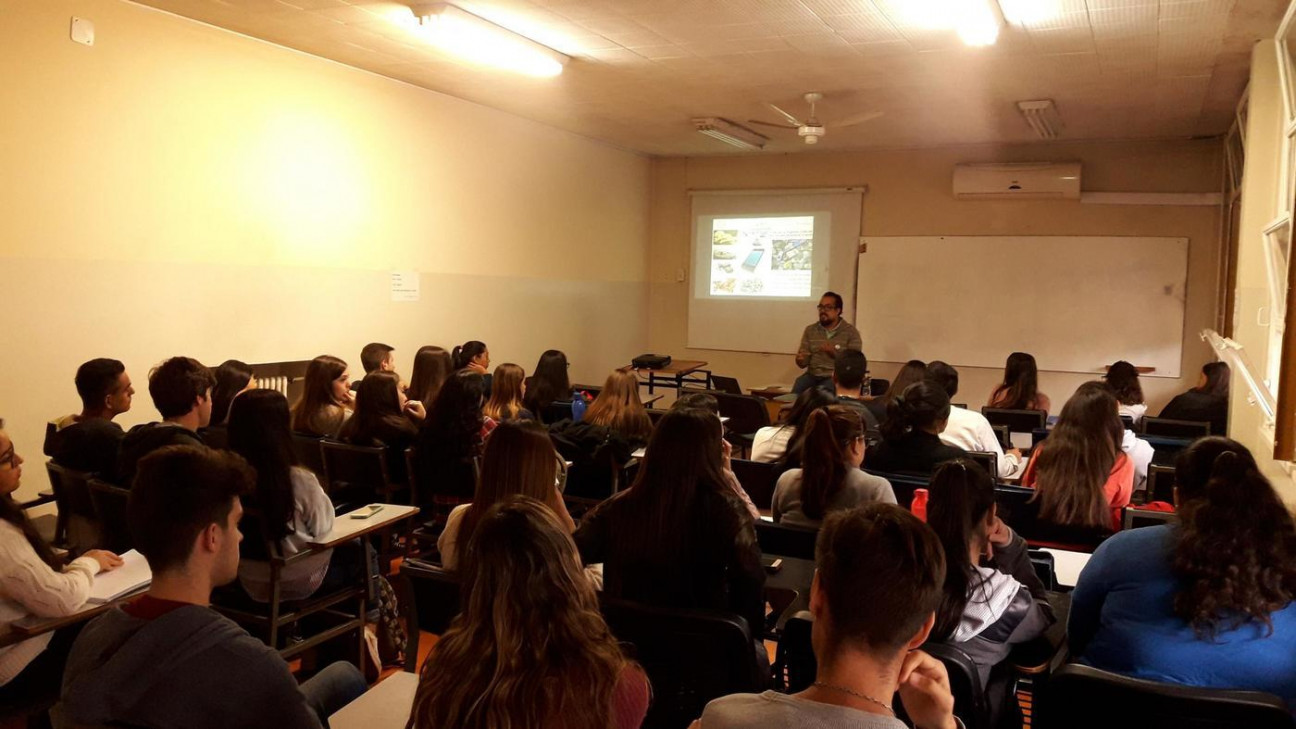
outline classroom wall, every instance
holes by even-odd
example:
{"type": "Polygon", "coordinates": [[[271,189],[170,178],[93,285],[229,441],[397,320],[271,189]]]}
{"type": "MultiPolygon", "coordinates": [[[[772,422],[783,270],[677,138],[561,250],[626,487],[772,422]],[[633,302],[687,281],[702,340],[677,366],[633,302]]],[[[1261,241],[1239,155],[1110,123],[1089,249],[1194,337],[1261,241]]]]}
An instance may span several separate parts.
{"type": "MultiPolygon", "coordinates": [[[[1083,186],[1086,191],[1135,192],[1215,192],[1220,189],[1221,153],[1218,140],[1192,141],[1066,143],[844,153],[778,154],[660,159],[653,161],[650,331],[653,350],[681,358],[709,360],[715,372],[738,377],[744,387],[793,382],[798,373],[791,356],[687,349],[686,345],[688,284],[675,282],[678,271],[687,271],[690,243],[690,189],[793,188],[865,184],[863,232],[867,236],[974,235],[1149,236],[1189,237],[1190,241],[1182,378],[1143,378],[1144,392],[1154,413],[1175,394],[1194,385],[1201,365],[1212,358],[1209,347],[1199,340],[1198,331],[1215,325],[1220,247],[1219,208],[1097,205],[1070,201],[957,201],[951,193],[952,167],[959,162],[1080,160],[1083,164],[1083,186]]],[[[982,405],[1003,374],[997,369],[960,367],[961,387],[957,400],[982,405]]],[[[1052,397],[1056,411],[1088,375],[1042,372],[1041,389],[1052,397]]],[[[1005,262],[1004,281],[990,285],[1010,285],[1013,277],[1031,275],[1030,261],[1005,262]]],[[[869,362],[874,376],[891,378],[901,363],[869,362]]],[[[996,317],[1012,315],[1002,309],[986,313],[985,326],[994,326],[996,317]]],[[[943,352],[918,353],[925,360],[942,359],[943,352]]],[[[817,318],[812,305],[806,305],[806,324],[817,318]]],[[[1021,349],[1030,351],[1032,342],[1022,342],[1021,349]]],[[[1040,330],[1041,342],[1053,334],[1040,330]]],[[[869,333],[863,332],[866,355],[869,333]]]]}
{"type": "Polygon", "coordinates": [[[0,267],[5,345],[0,348],[0,414],[28,463],[23,494],[45,487],[40,448],[45,420],[80,409],[71,381],[77,364],[94,356],[125,360],[138,390],[133,410],[119,420],[126,426],[158,418],[144,386],[148,368],[167,356],[185,353],[211,365],[231,357],[250,362],[308,359],[324,352],[340,355],[359,373],[359,349],[370,340],[395,345],[398,368],[407,378],[417,346],[485,340],[495,363],[515,361],[530,371],[544,348],[567,351],[575,380],[596,380],[643,349],[647,328],[646,268],[650,162],[644,157],[486,108],[119,0],[0,0],[0,267]],[[421,271],[421,301],[392,303],[387,279],[391,270],[421,271]],[[98,40],[89,49],[68,40],[72,15],[93,20],[98,40]]]}

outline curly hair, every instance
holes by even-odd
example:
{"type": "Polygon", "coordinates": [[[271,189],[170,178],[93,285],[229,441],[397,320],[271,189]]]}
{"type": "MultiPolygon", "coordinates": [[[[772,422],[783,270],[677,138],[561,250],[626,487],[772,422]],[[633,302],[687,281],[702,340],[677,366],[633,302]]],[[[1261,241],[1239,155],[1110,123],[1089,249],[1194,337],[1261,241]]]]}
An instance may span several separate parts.
{"type": "Polygon", "coordinates": [[[1213,640],[1218,634],[1250,624],[1262,625],[1272,634],[1271,613],[1287,606],[1296,596],[1296,523],[1246,448],[1235,441],[1220,436],[1199,440],[1180,456],[1176,469],[1181,524],[1171,558],[1172,570],[1182,584],[1174,599],[1174,613],[1191,625],[1200,639],[1213,640]]]}

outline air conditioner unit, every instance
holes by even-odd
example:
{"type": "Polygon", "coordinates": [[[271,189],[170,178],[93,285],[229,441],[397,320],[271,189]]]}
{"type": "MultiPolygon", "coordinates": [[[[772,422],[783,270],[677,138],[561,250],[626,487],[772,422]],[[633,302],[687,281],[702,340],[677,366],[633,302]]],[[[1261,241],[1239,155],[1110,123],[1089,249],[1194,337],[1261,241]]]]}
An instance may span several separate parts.
{"type": "Polygon", "coordinates": [[[1065,162],[1061,163],[1015,163],[959,164],[954,167],[953,190],[955,198],[962,200],[991,199],[1064,199],[1079,200],[1081,192],[1081,162],[1065,162]]]}

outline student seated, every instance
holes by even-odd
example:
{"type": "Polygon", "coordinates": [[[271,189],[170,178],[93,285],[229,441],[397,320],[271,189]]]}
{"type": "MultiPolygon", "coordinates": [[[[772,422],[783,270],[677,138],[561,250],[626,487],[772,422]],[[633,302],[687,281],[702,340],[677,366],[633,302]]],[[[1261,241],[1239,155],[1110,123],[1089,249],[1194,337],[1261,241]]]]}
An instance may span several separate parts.
{"type": "Polygon", "coordinates": [[[527,378],[523,405],[539,419],[543,422],[545,407],[556,401],[569,400],[573,393],[568,373],[569,365],[565,354],[558,350],[547,350],[540,357],[532,376],[527,378]]]}
{"type": "Polygon", "coordinates": [[[755,435],[751,450],[751,460],[766,463],[782,463],[789,467],[800,467],[800,440],[796,435],[802,432],[809,417],[815,411],[836,403],[836,397],[817,387],[812,387],[801,391],[789,412],[784,423],[760,428],[755,435]],[[797,447],[793,448],[794,441],[797,447]]]}
{"type": "Polygon", "coordinates": [[[112,478],[116,471],[120,447],[124,434],[122,428],[112,421],[116,416],[129,411],[135,391],[122,363],[116,360],[100,358],[88,361],[78,368],[75,378],[75,385],[82,402],[82,409],[79,414],[67,416],[56,421],[56,430],[46,436],[43,451],[58,465],[74,470],[99,474],[112,478]]]}
{"type": "Polygon", "coordinates": [[[810,590],[810,611],[814,617],[811,639],[817,664],[816,682],[804,691],[789,695],[769,690],[761,694],[736,694],[711,701],[692,729],[782,729],[789,727],[857,729],[906,729],[906,724],[895,717],[892,701],[898,691],[905,712],[917,729],[953,729],[962,725],[953,716],[954,701],[944,664],[918,649],[928,638],[941,597],[945,568],[941,546],[933,532],[914,516],[894,505],[872,504],[828,515],[818,538],[816,550],[817,569],[810,590]]]}
{"type": "Polygon", "coordinates": [[[966,450],[943,443],[939,437],[947,425],[951,410],[949,398],[942,387],[928,380],[924,380],[911,385],[889,404],[887,416],[881,427],[882,441],[869,456],[869,469],[892,473],[901,473],[925,475],[932,473],[939,464],[966,456],[966,450]]]}
{"type": "Polygon", "coordinates": [[[212,415],[208,428],[223,426],[226,423],[231,405],[235,397],[242,393],[255,388],[256,382],[251,366],[237,360],[227,360],[217,367],[213,373],[215,383],[213,387],[212,400],[212,415]]]}
{"type": "Polygon", "coordinates": [[[1023,486],[1037,489],[1040,519],[1058,525],[1099,530],[1121,530],[1121,510],[1130,503],[1135,477],[1134,461],[1120,449],[1126,432],[1118,414],[1116,399],[1105,383],[1095,381],[1083,384],[1067,402],[1048,438],[1037,446],[1021,480],[1023,486]]]}
{"type": "Polygon", "coordinates": [[[852,508],[860,504],[873,502],[896,503],[895,493],[887,480],[860,470],[865,457],[865,444],[863,423],[857,409],[841,405],[831,405],[812,414],[808,420],[801,467],[786,471],[779,478],[774,492],[772,509],[774,522],[818,529],[827,513],[852,508]]]}
{"type": "Polygon", "coordinates": [[[654,428],[640,398],[638,378],[633,371],[614,371],[608,377],[601,392],[584,414],[582,422],[607,427],[633,445],[641,445],[647,442],[654,428]]]}
{"type": "Polygon", "coordinates": [[[1084,568],[1073,592],[1068,629],[1071,651],[1082,663],[1144,679],[1205,687],[1262,691],[1278,695],[1296,710],[1296,528],[1290,513],[1243,445],[1220,436],[1199,440],[1181,454],[1176,468],[1178,523],[1123,531],[1102,543],[1084,568]]]}
{"type": "Polygon", "coordinates": [[[342,427],[339,438],[353,445],[386,447],[388,472],[393,482],[404,482],[406,478],[405,450],[415,443],[419,430],[418,424],[427,417],[419,401],[407,399],[400,386],[399,376],[392,372],[378,371],[365,376],[356,392],[356,412],[342,427]]]}
{"type": "Polygon", "coordinates": [[[739,499],[732,494],[723,473],[722,425],[714,415],[702,410],[686,408],[667,412],[657,425],[633,484],[599,505],[584,517],[574,537],[585,564],[604,563],[604,592],[610,596],[669,607],[726,610],[745,618],[754,636],[760,636],[763,623],[765,574],[752,520],[739,499]]]}
{"type": "Polygon", "coordinates": [[[1212,435],[1226,435],[1227,431],[1230,372],[1229,364],[1222,362],[1212,362],[1204,365],[1196,387],[1172,399],[1160,413],[1161,418],[1190,421],[1209,422],[1212,435]]]}
{"type": "Polygon", "coordinates": [[[917,382],[927,379],[928,375],[927,365],[920,360],[909,360],[899,371],[883,395],[866,401],[866,405],[873,414],[876,421],[880,424],[886,420],[889,405],[911,385],[917,382]]]}
{"type": "MultiPolygon", "coordinates": [[[[0,419],[0,559],[5,567],[0,572],[0,623],[7,631],[10,624],[30,614],[45,618],[63,617],[74,613],[84,606],[98,573],[111,570],[123,563],[118,556],[102,550],[91,550],[67,563],[42,539],[22,508],[14,501],[13,494],[20,486],[23,460],[4,429],[4,422],[0,419]]],[[[48,694],[51,698],[55,697],[68,652],[80,626],[71,626],[61,630],[32,637],[0,649],[0,703],[11,704],[48,694]]]]}
{"type": "Polygon", "coordinates": [[[488,347],[482,342],[473,340],[453,349],[451,354],[452,364],[456,371],[465,370],[475,372],[483,376],[485,383],[485,391],[490,394],[493,384],[493,378],[490,372],[490,357],[488,347]]]}
{"type": "Polygon", "coordinates": [[[994,389],[987,405],[993,408],[1050,411],[1051,402],[1048,396],[1038,390],[1038,372],[1034,357],[1028,353],[1014,352],[1007,359],[1003,382],[994,389]]]}
{"type": "Polygon", "coordinates": [[[520,366],[510,363],[498,365],[492,379],[491,397],[483,408],[484,415],[497,421],[520,420],[533,420],[535,415],[523,405],[524,395],[526,390],[524,372],[520,366]]]}
{"type": "Polygon", "coordinates": [[[1012,703],[1008,691],[1014,682],[992,670],[1007,658],[1013,646],[1039,637],[1056,621],[1043,584],[1036,574],[1028,554],[1025,540],[1002,522],[997,514],[993,479],[977,463],[964,459],[944,463],[932,477],[926,519],[944,546],[946,566],[943,594],[931,637],[962,649],[975,663],[995,718],[1012,703]]]}
{"type": "Polygon", "coordinates": [[[865,356],[861,351],[848,349],[839,353],[835,359],[832,377],[836,397],[841,405],[848,406],[857,411],[863,419],[865,430],[876,432],[879,428],[880,422],[868,405],[869,400],[862,391],[868,364],[865,356]]]}
{"type": "Polygon", "coordinates": [[[453,367],[450,353],[438,346],[424,346],[419,349],[415,357],[411,381],[406,394],[412,400],[418,400],[423,404],[425,411],[430,412],[438,394],[445,381],[453,371],[453,367]]]}
{"type": "MultiPolygon", "coordinates": [[[[732,446],[727,439],[722,439],[724,475],[732,491],[743,503],[753,520],[760,519],[762,515],[732,469],[732,446]]],[[[699,409],[710,413],[719,418],[719,405],[717,399],[711,394],[704,392],[688,392],[679,397],[672,403],[671,410],[688,409],[699,409]]]]}
{"type": "Polygon", "coordinates": [[[310,362],[305,375],[302,394],[292,408],[292,425],[294,432],[317,437],[337,437],[346,421],[350,418],[354,407],[354,401],[347,364],[339,358],[322,354],[310,362]]]}
{"type": "MultiPolygon", "coordinates": [[[[365,377],[376,372],[395,372],[394,348],[386,344],[374,342],[366,345],[362,348],[360,359],[365,377]]],[[[350,386],[353,391],[358,389],[359,381],[353,381],[350,386]]]]}
{"type": "Polygon", "coordinates": [[[1119,404],[1119,415],[1129,417],[1134,424],[1138,423],[1147,411],[1137,369],[1131,363],[1122,360],[1115,363],[1109,367],[1104,379],[1107,384],[1112,390],[1119,404]]]}
{"type": "Polygon", "coordinates": [[[462,559],[461,614],[434,647],[423,668],[408,725],[416,729],[489,729],[493,727],[562,727],[566,729],[638,729],[646,715],[651,691],[644,671],[627,658],[601,616],[594,587],[584,576],[568,528],[548,505],[517,494],[493,506],[482,515],[462,559]]]}
{"type": "Polygon", "coordinates": [[[479,373],[469,370],[460,370],[448,379],[418,434],[415,447],[420,481],[418,493],[424,507],[437,503],[448,505],[467,503],[473,498],[476,485],[475,459],[481,456],[488,425],[481,411],[484,400],[484,380],[479,373]]]}
{"type": "MultiPolygon", "coordinates": [[[[242,502],[254,510],[256,516],[245,521],[258,530],[246,536],[241,552],[247,559],[240,560],[239,581],[248,595],[258,602],[270,601],[270,571],[265,543],[278,543],[283,557],[291,557],[333,529],[334,506],[312,472],[299,466],[292,443],[287,402],[283,395],[273,390],[253,390],[233,401],[229,418],[229,449],[243,457],[255,471],[256,479],[253,491],[242,502]]],[[[280,574],[281,600],[300,600],[314,594],[323,581],[330,565],[331,551],[325,550],[285,567],[280,574]]]]}
{"type": "Polygon", "coordinates": [[[205,445],[198,432],[209,424],[212,406],[211,395],[214,379],[209,369],[194,359],[185,357],[172,357],[150,371],[148,388],[155,406],[163,418],[163,422],[153,422],[136,426],[127,433],[122,441],[117,468],[116,483],[127,488],[131,487],[138,461],[152,451],[169,445],[205,445]]]}
{"type": "Polygon", "coordinates": [[[493,506],[515,495],[528,496],[544,504],[552,511],[569,534],[575,531],[575,524],[567,509],[557,485],[565,475],[562,461],[543,427],[534,423],[505,421],[495,430],[485,447],[482,460],[481,475],[472,503],[457,506],[450,512],[447,523],[437,542],[442,564],[448,570],[458,569],[461,546],[468,544],[486,512],[493,506]]]}
{"type": "Polygon", "coordinates": [[[241,506],[239,498],[252,490],[256,475],[241,457],[222,450],[172,445],[142,458],[127,513],[130,529],[153,574],[148,593],[125,606],[114,608],[90,622],[75,641],[63,676],[62,711],[64,726],[139,726],[209,728],[319,729],[329,716],[365,691],[363,675],[350,663],[334,663],[299,685],[278,653],[209,607],[212,588],[232,582],[238,574],[241,506]]]}
{"type": "MultiPolygon", "coordinates": [[[[1020,449],[1011,448],[1005,452],[996,433],[985,416],[979,412],[959,407],[951,406],[949,421],[939,437],[945,444],[970,451],[995,453],[998,471],[997,477],[1006,480],[1018,477],[1024,465],[1020,449]]],[[[928,368],[929,378],[943,389],[952,401],[958,391],[959,375],[955,368],[941,361],[933,361],[928,368]]]]}

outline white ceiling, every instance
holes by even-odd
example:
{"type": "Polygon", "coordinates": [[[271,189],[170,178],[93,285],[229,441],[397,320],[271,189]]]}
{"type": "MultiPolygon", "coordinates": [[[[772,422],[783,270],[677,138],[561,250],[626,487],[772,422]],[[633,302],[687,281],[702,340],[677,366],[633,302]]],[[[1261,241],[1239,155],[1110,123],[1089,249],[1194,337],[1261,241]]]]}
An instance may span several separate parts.
{"type": "MultiPolygon", "coordinates": [[[[995,46],[967,48],[953,31],[929,31],[908,21],[914,0],[459,0],[454,4],[574,56],[559,78],[538,79],[464,65],[427,44],[396,19],[410,16],[407,3],[372,0],[133,0],[148,5],[475,102],[644,153],[662,155],[726,153],[737,150],[694,132],[689,119],[701,116],[778,120],[761,102],[772,101],[795,113],[804,112],[803,91],[823,91],[819,117],[830,126],[818,150],[1022,141],[1035,138],[1014,107],[1017,100],[1054,98],[1064,123],[1061,139],[1172,138],[1224,133],[1247,79],[1253,41],[1273,34],[1288,0],[1054,0],[1063,11],[1047,20],[1004,27],[995,46]],[[870,110],[885,111],[884,117],[855,127],[834,130],[830,121],[870,110]]],[[[792,131],[769,130],[771,151],[790,152],[807,149],[792,131]]]]}

